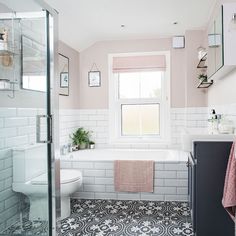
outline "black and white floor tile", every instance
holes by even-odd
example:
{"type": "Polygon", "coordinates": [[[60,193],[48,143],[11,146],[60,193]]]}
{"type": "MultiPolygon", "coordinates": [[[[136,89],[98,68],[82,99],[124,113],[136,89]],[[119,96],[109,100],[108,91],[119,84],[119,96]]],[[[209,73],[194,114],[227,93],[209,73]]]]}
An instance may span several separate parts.
{"type": "Polygon", "coordinates": [[[131,236],[129,235],[138,236],[170,236],[174,235],[183,236],[192,236],[193,232],[188,204],[183,202],[167,202],[145,201],[128,201],[106,200],[82,200],[72,199],[72,212],[71,216],[61,221],[61,224],[58,230],[58,236],[131,236]]]}
{"type": "Polygon", "coordinates": [[[24,218],[22,221],[23,222],[18,222],[10,227],[2,233],[0,233],[0,235],[5,235],[9,236],[16,235],[33,236],[34,235],[43,236],[47,236],[48,234],[48,222],[39,220],[31,221],[24,218]]]}

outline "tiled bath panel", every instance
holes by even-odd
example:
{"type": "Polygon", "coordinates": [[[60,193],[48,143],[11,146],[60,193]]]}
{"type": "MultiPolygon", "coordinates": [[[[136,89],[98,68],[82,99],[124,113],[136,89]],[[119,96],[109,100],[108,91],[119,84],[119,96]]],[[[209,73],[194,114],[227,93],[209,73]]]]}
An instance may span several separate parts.
{"type": "Polygon", "coordinates": [[[89,199],[105,199],[128,200],[140,200],[171,201],[187,201],[187,187],[188,183],[187,176],[188,176],[186,162],[156,162],[154,170],[154,193],[137,193],[119,192],[115,192],[114,187],[114,180],[113,178],[114,174],[113,161],[86,161],[78,161],[62,160],[61,163],[61,168],[69,168],[81,170],[83,177],[83,183],[79,191],[72,196],[76,198],[89,199]]]}
{"type": "Polygon", "coordinates": [[[90,236],[94,235],[101,236],[127,236],[131,235],[136,236],[146,236],[150,235],[169,236],[175,235],[184,236],[193,236],[193,232],[189,208],[186,202],[165,201],[167,202],[159,201],[132,201],[102,200],[84,200],[72,199],[72,212],[71,216],[61,221],[61,225],[58,229],[58,236],[90,236]]]}

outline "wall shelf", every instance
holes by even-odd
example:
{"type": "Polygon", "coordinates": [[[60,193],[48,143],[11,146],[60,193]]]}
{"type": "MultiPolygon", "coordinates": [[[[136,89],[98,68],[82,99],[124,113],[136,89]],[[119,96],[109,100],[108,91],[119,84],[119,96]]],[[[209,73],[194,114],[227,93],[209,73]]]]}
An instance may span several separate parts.
{"type": "Polygon", "coordinates": [[[198,66],[197,64],[197,68],[202,69],[208,68],[207,67],[206,63],[207,57],[207,52],[199,61],[198,66]]]}
{"type": "Polygon", "coordinates": [[[205,80],[201,81],[200,81],[197,87],[198,88],[208,88],[213,84],[213,80],[209,81],[203,81],[205,80]]]}

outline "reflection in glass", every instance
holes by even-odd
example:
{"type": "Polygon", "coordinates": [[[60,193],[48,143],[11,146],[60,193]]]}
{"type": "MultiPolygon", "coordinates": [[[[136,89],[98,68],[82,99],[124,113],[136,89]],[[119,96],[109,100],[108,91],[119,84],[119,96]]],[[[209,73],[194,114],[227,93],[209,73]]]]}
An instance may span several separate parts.
{"type": "MultiPolygon", "coordinates": [[[[33,39],[28,36],[22,35],[21,45],[22,51],[21,50],[22,56],[22,88],[25,89],[38,91],[45,92],[46,90],[46,52],[45,45],[42,44],[33,39]]],[[[44,21],[42,21],[41,24],[44,24],[44,21]]]]}

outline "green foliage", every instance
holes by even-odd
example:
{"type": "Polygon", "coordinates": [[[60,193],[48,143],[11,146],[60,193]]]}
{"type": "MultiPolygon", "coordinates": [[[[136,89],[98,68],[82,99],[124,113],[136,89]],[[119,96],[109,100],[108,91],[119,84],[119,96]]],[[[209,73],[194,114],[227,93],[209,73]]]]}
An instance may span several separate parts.
{"type": "Polygon", "coordinates": [[[73,145],[80,145],[87,144],[85,145],[89,144],[90,139],[89,141],[91,135],[89,131],[87,131],[83,128],[81,128],[83,127],[79,128],[69,137],[72,139],[73,143],[73,145]]]}
{"type": "Polygon", "coordinates": [[[202,81],[207,81],[207,75],[206,75],[202,73],[203,74],[199,74],[198,79],[202,81]]]}

